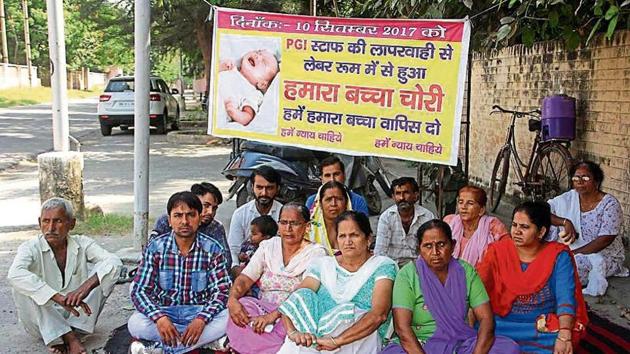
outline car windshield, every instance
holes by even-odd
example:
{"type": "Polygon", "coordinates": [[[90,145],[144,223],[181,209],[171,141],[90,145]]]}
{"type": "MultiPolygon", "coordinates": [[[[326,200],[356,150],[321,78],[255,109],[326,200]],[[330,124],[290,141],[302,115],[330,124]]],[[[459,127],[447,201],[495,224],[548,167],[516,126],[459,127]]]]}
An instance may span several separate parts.
{"type": "MultiPolygon", "coordinates": [[[[133,80],[110,80],[104,92],[133,92],[135,87],[133,80]]],[[[158,91],[155,86],[154,82],[152,80],[150,90],[153,91],[158,91]]]]}

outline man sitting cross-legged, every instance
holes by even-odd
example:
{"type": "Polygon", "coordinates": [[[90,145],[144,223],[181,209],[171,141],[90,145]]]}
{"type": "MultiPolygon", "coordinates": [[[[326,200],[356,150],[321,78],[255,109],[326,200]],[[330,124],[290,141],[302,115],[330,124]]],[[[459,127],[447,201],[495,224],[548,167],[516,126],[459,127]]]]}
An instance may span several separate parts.
{"type": "Polygon", "coordinates": [[[197,231],[201,221],[200,215],[203,209],[200,199],[190,192],[179,192],[171,196],[167,204],[168,219],[173,232],[161,235],[151,240],[144,251],[143,257],[136,276],[132,284],[131,298],[137,311],[129,319],[128,328],[131,335],[136,338],[163,343],[164,351],[170,353],[185,353],[224,336],[228,317],[226,305],[231,284],[222,247],[217,241],[206,235],[197,231]]]}
{"type": "Polygon", "coordinates": [[[92,333],[99,315],[118,277],[122,263],[116,256],[104,250],[93,240],[84,236],[70,236],[69,232],[74,228],[76,222],[71,202],[61,198],[51,198],[43,203],[39,220],[41,233],[38,237],[28,241],[19,246],[17,253],[8,273],[8,280],[12,288],[18,317],[28,333],[42,339],[52,353],[65,353],[78,354],[87,352],[76,334],[92,333]]]}

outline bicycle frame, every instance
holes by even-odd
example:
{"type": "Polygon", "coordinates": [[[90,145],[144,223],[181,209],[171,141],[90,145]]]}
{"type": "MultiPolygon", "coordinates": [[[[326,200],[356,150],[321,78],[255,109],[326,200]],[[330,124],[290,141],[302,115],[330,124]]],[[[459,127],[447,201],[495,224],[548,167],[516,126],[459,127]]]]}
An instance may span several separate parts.
{"type": "Polygon", "coordinates": [[[514,133],[517,114],[513,113],[510,126],[508,128],[508,132],[504,146],[509,146],[511,153],[510,155],[513,162],[513,165],[519,180],[518,184],[525,186],[530,174],[531,168],[539,147],[541,138],[541,131],[537,132],[527,164],[522,160],[518,152],[517,146],[514,133]],[[523,172],[522,168],[525,168],[525,172],[523,172]]]}

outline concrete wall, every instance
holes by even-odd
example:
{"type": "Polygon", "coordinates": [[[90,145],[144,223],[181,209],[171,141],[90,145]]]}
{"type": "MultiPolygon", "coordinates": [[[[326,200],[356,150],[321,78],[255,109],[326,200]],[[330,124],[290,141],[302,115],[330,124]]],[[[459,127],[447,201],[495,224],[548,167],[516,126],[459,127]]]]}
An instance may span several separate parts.
{"type": "Polygon", "coordinates": [[[107,74],[103,73],[90,72],[88,68],[83,68],[82,70],[74,71],[69,71],[67,76],[68,84],[68,89],[83,90],[88,90],[92,89],[96,87],[104,87],[108,80],[107,74]]]}
{"type": "MultiPolygon", "coordinates": [[[[4,89],[16,87],[29,87],[28,67],[24,65],[5,64],[0,64],[0,89],[4,89]]],[[[37,67],[32,65],[31,72],[33,83],[33,87],[41,86],[41,81],[38,77],[37,72],[37,67]]]]}
{"type": "MultiPolygon", "coordinates": [[[[610,42],[599,39],[588,47],[573,51],[566,51],[560,42],[546,42],[537,44],[530,48],[516,46],[487,53],[476,53],[473,57],[471,117],[470,176],[474,182],[488,186],[495,158],[499,147],[503,144],[508,123],[507,115],[489,115],[492,105],[497,104],[509,109],[528,110],[539,108],[543,97],[556,93],[561,89],[567,94],[577,99],[577,138],[570,149],[574,157],[593,160],[601,165],[605,173],[604,190],[619,199],[624,209],[625,236],[630,233],[630,31],[618,31],[610,42]]],[[[526,120],[521,120],[516,129],[516,138],[521,158],[528,159],[534,134],[528,131],[526,120]]],[[[516,190],[510,186],[506,193],[513,194],[516,190]]]]}

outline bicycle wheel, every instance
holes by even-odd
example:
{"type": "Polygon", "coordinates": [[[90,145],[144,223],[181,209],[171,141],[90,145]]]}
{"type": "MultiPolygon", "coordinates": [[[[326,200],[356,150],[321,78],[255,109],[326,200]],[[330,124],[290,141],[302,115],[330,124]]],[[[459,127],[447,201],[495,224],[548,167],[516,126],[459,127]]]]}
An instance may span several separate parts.
{"type": "Polygon", "coordinates": [[[509,146],[506,145],[502,147],[497,156],[494,165],[490,185],[490,191],[489,196],[491,212],[495,212],[505,191],[509,172],[509,167],[511,150],[509,146]]]}
{"type": "Polygon", "coordinates": [[[530,176],[531,185],[536,187],[533,190],[535,199],[545,201],[567,191],[571,188],[571,176],[569,176],[569,171],[572,164],[572,157],[568,149],[563,145],[556,143],[552,143],[541,148],[535,158],[532,164],[532,170],[530,176]]]}

